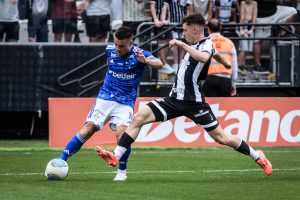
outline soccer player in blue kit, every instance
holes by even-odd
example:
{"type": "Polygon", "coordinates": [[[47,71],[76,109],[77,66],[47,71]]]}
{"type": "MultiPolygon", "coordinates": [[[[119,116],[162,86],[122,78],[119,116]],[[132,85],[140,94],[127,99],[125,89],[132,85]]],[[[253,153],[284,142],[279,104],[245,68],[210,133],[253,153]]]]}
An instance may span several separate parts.
{"type": "MultiPolygon", "coordinates": [[[[149,52],[135,46],[132,39],[133,35],[132,31],[128,27],[122,26],[114,33],[114,44],[107,45],[106,52],[108,68],[106,74],[104,84],[100,89],[95,102],[87,116],[85,124],[83,126],[75,136],[71,139],[62,152],[60,158],[66,161],[70,156],[79,151],[82,146],[93,134],[99,130],[110,120],[110,128],[116,132],[117,141],[125,131],[132,119],[133,113],[133,109],[137,95],[137,91],[145,66],[149,65],[151,67],[158,69],[162,67],[162,62],[156,58],[149,52]]],[[[127,179],[126,170],[128,158],[132,149],[129,148],[119,162],[119,168],[116,176],[113,180],[118,181],[124,181],[127,179]]]]}

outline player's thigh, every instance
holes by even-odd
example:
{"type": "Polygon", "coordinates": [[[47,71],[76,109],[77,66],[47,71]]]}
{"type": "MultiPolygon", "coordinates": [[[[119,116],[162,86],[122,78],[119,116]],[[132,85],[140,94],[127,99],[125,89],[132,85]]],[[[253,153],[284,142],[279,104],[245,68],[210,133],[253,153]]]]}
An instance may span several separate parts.
{"type": "Polygon", "coordinates": [[[133,121],[133,126],[140,126],[153,122],[157,121],[154,113],[152,109],[147,105],[143,107],[138,111],[138,112],[134,114],[133,121]]]}
{"type": "Polygon", "coordinates": [[[125,129],[119,127],[127,127],[131,123],[133,114],[133,110],[130,106],[118,103],[119,102],[113,102],[114,106],[114,107],[111,111],[110,117],[111,116],[112,116],[111,120],[109,123],[111,129],[115,131],[123,131],[119,129],[125,129]]]}
{"type": "Polygon", "coordinates": [[[157,99],[150,102],[147,105],[149,108],[146,107],[144,112],[146,113],[148,112],[149,117],[148,115],[149,120],[147,121],[153,120],[153,116],[155,121],[166,121],[183,115],[182,114],[180,111],[181,105],[175,99],[168,97],[167,97],[163,99],[157,99]],[[150,116],[149,112],[150,113],[149,109],[150,109],[152,114],[150,116]]]}
{"type": "Polygon", "coordinates": [[[86,122],[95,124],[97,126],[98,130],[100,129],[107,123],[111,116],[111,113],[114,107],[114,103],[116,102],[110,101],[109,101],[97,98],[94,104],[90,110],[86,118],[86,122]]]}

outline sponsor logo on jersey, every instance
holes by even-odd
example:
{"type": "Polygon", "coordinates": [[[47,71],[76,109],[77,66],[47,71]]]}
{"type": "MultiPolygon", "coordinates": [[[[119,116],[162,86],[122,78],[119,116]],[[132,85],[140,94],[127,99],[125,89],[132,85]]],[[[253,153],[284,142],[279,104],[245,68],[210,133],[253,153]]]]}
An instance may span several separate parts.
{"type": "Polygon", "coordinates": [[[125,79],[131,79],[129,80],[135,79],[136,75],[137,74],[131,73],[130,74],[124,73],[117,73],[113,71],[109,70],[108,73],[114,77],[116,78],[125,79]]]}

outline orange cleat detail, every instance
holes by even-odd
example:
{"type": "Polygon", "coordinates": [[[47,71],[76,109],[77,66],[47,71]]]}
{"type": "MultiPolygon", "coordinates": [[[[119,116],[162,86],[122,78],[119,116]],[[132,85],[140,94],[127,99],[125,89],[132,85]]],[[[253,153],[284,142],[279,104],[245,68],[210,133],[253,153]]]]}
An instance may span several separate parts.
{"type": "Polygon", "coordinates": [[[272,165],[270,161],[268,160],[263,152],[264,151],[258,150],[257,151],[259,155],[259,159],[255,162],[259,165],[260,165],[260,166],[268,176],[272,174],[272,165]]]}
{"type": "Polygon", "coordinates": [[[116,157],[112,151],[107,151],[103,149],[99,146],[96,146],[95,149],[99,157],[100,157],[106,161],[110,166],[115,167],[118,165],[118,161],[116,157]]]}

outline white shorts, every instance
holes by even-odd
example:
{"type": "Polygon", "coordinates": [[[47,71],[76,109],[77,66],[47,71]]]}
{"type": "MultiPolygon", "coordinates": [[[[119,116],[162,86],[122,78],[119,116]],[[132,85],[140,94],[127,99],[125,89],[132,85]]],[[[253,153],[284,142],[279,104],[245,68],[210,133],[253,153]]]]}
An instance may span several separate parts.
{"type": "MultiPolygon", "coordinates": [[[[253,51],[253,40],[239,40],[239,49],[240,51],[251,52],[253,51]]],[[[240,32],[237,30],[236,32],[239,37],[243,37],[245,38],[250,37],[254,37],[254,34],[253,31],[250,35],[246,36],[241,36],[240,32]]]]}
{"type": "Polygon", "coordinates": [[[132,120],[133,110],[130,106],[118,103],[119,102],[105,100],[97,98],[86,119],[86,122],[89,122],[94,124],[97,126],[99,130],[110,120],[110,128],[115,131],[118,125],[122,125],[129,126],[132,120]]]}
{"type": "MultiPolygon", "coordinates": [[[[296,14],[297,12],[295,8],[287,6],[279,6],[278,4],[277,9],[277,10],[275,14],[271,16],[263,18],[257,18],[256,24],[265,23],[274,24],[283,23],[290,17],[296,14]]],[[[255,37],[261,37],[259,38],[268,37],[271,35],[271,26],[256,26],[255,29],[255,37]]],[[[258,42],[260,40],[255,40],[255,42],[258,42]]]]}

